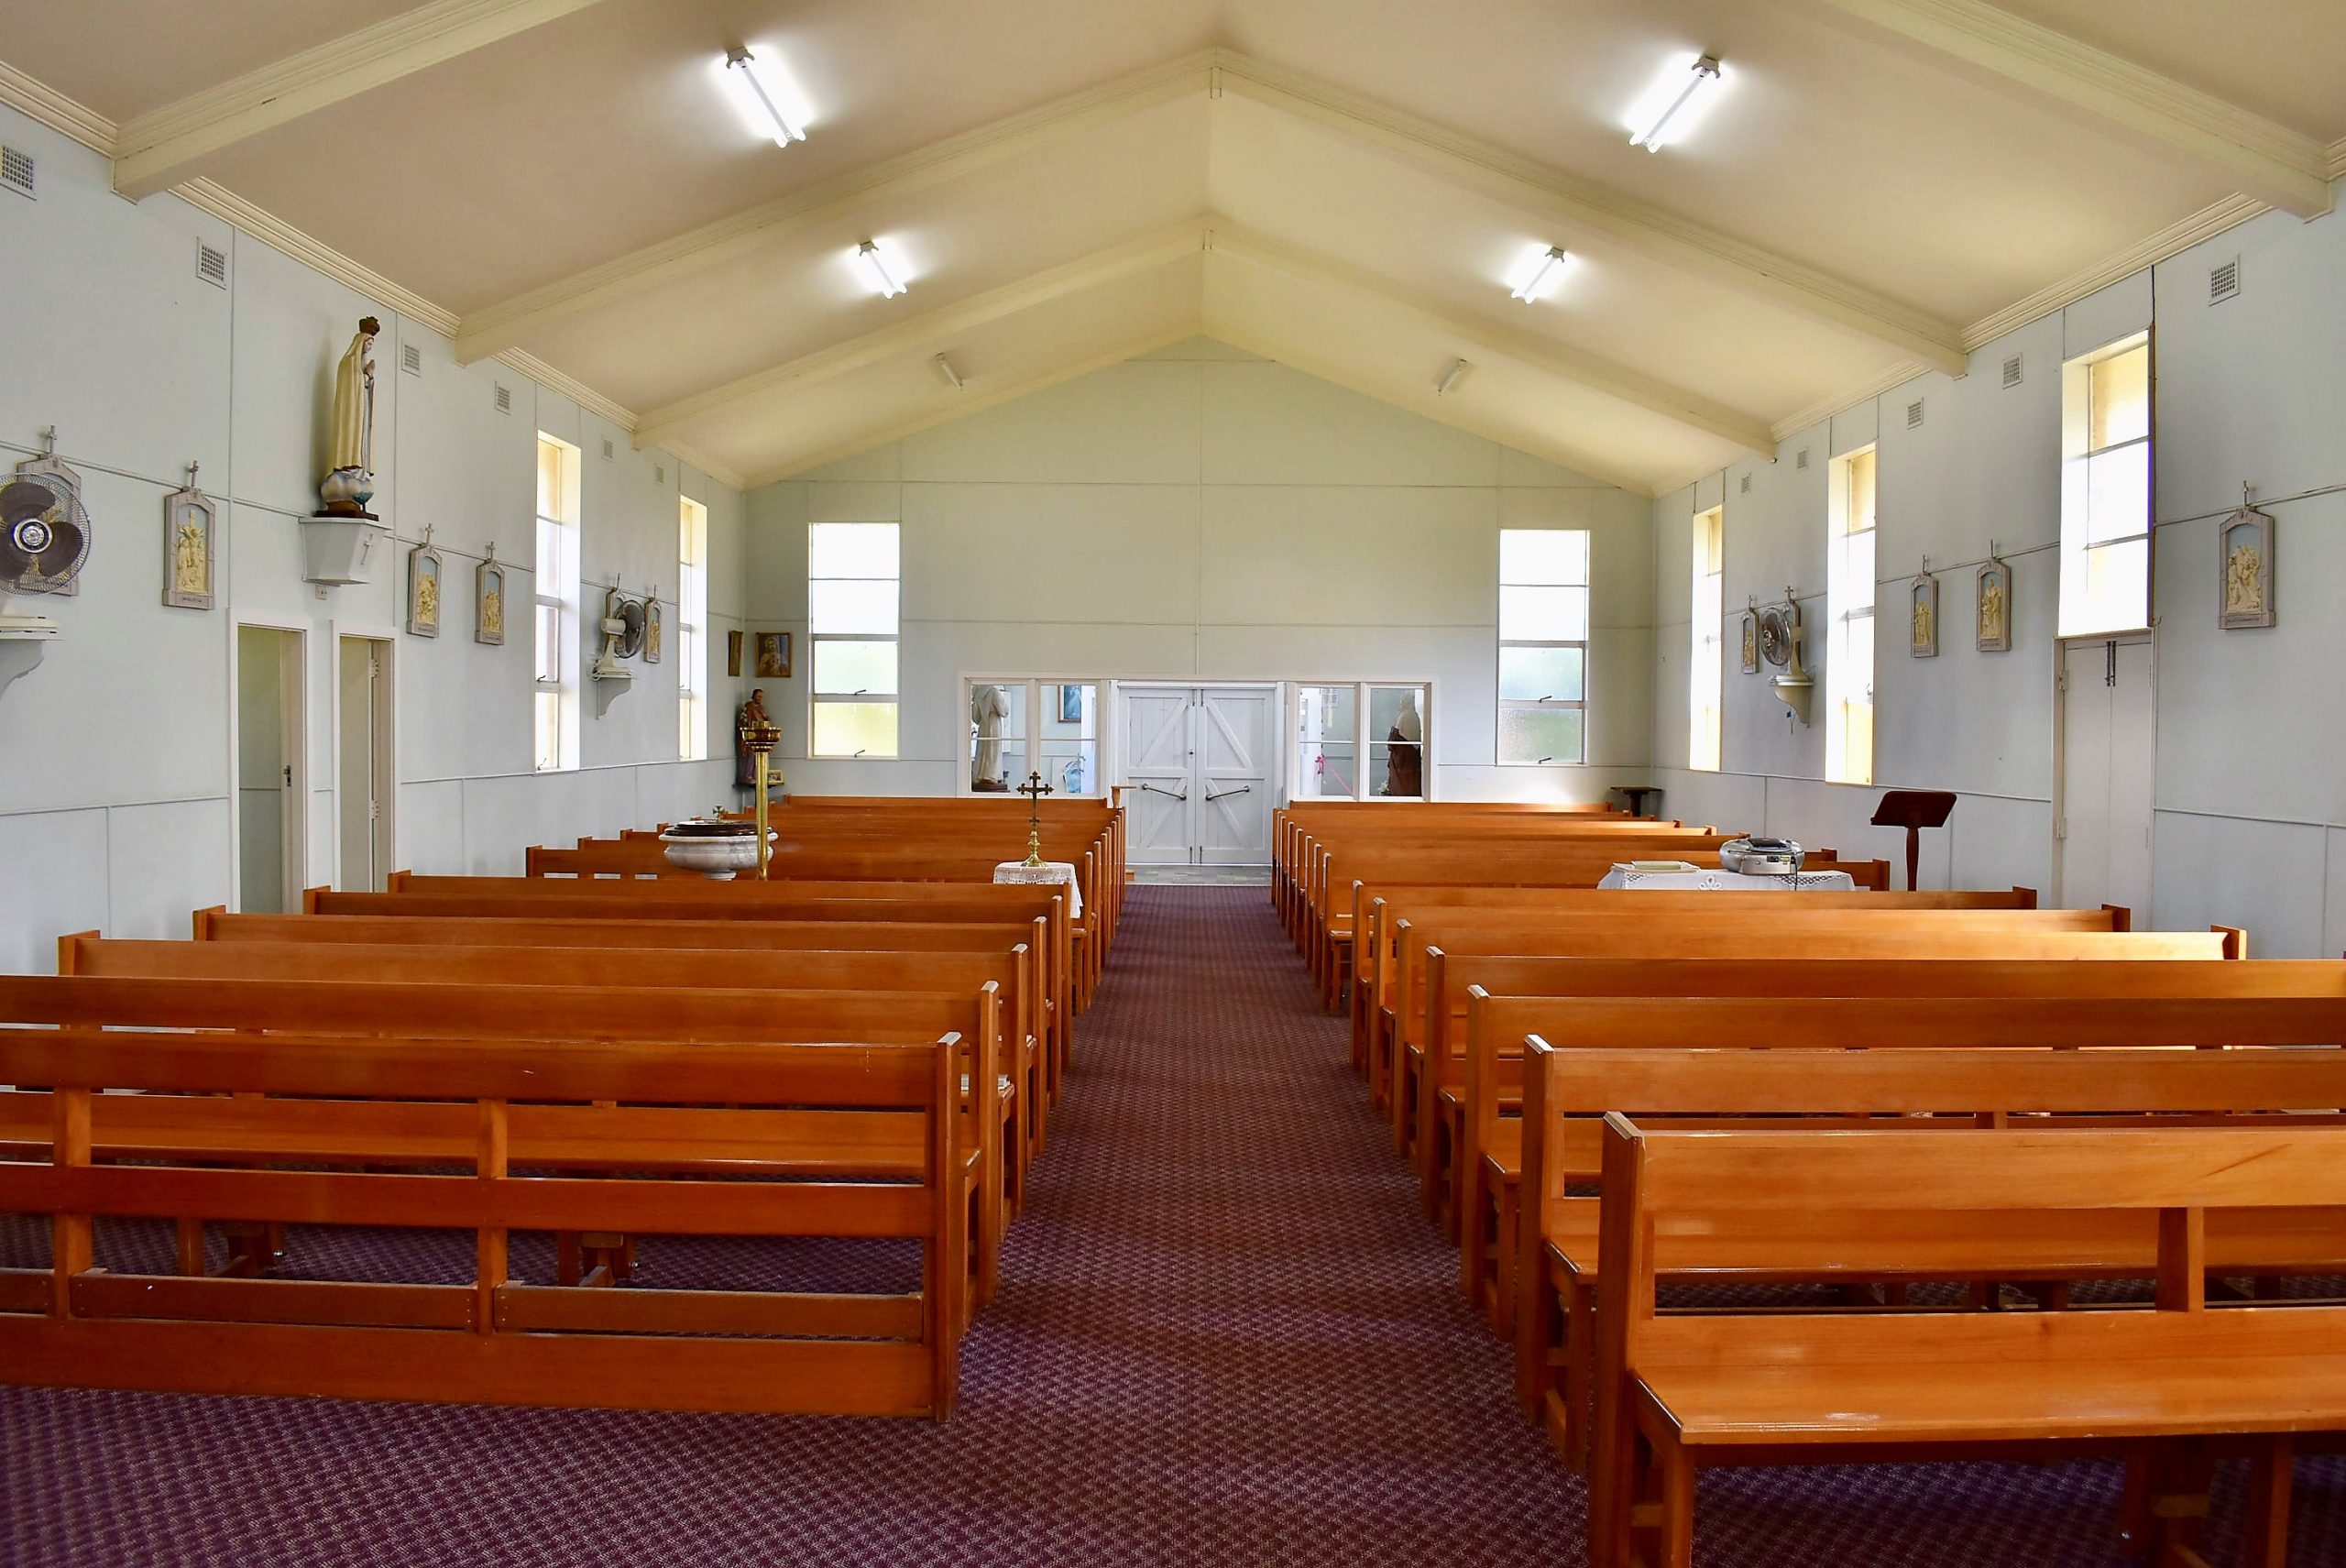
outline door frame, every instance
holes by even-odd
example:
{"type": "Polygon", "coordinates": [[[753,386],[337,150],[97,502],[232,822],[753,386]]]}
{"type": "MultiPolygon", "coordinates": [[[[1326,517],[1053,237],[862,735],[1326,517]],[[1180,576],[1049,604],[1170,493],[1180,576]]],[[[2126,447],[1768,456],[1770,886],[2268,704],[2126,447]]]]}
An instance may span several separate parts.
{"type": "Polygon", "coordinates": [[[281,830],[284,841],[281,861],[283,907],[298,911],[308,872],[308,813],[311,795],[308,742],[311,677],[309,637],[315,629],[312,621],[239,610],[232,615],[228,652],[230,709],[228,768],[230,908],[242,912],[242,709],[236,695],[241,691],[241,631],[247,627],[294,636],[293,688],[290,697],[280,688],[280,702],[286,707],[283,743],[292,773],[281,830]]]}
{"type": "Polygon", "coordinates": [[[341,663],[345,641],[354,640],[378,644],[382,687],[376,715],[375,758],[378,806],[375,839],[383,856],[386,877],[395,867],[397,850],[397,794],[399,776],[398,631],[379,623],[335,620],[328,622],[334,654],[331,727],[336,784],[334,885],[341,887],[344,882],[340,764],[346,720],[342,700],[341,663]]]}
{"type": "MultiPolygon", "coordinates": [[[[2066,809],[2066,689],[2063,684],[2068,654],[2076,647],[2095,644],[2143,644],[2149,652],[2150,760],[2154,772],[2152,829],[2155,830],[2155,767],[2158,750],[2159,663],[2156,624],[2122,632],[2072,636],[2054,639],[2050,676],[2052,723],[2051,817],[2048,825],[2050,857],[2050,906],[2066,908],[2065,856],[2066,809]]],[[[2148,910],[2133,912],[2147,929],[2148,910]]]]}

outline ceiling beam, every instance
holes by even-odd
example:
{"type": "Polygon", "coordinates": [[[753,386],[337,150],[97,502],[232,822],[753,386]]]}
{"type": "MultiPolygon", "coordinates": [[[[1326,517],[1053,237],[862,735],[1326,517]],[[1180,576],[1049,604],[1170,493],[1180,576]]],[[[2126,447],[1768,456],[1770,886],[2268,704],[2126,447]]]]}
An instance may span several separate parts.
{"type": "Polygon", "coordinates": [[[828,180],[469,313],[456,333],[455,352],[460,364],[491,356],[561,321],[616,304],[639,294],[757,250],[876,202],[895,199],[950,181],[1033,149],[1204,89],[1211,55],[1200,52],[1161,64],[828,180]]]}
{"type": "Polygon", "coordinates": [[[801,389],[899,355],[940,345],[944,339],[1066,296],[1155,269],[1200,251],[1208,220],[1200,216],[1060,266],[810,352],[776,366],[645,411],[632,435],[637,448],[663,442],[670,433],[742,402],[784,388],[801,389]]]}
{"type": "Polygon", "coordinates": [[[1212,90],[1217,95],[1233,92],[1323,126],[1558,227],[1557,242],[1568,243],[1574,231],[1599,234],[1676,269],[1707,278],[1889,345],[1952,375],[1963,375],[1968,364],[1957,325],[1687,218],[1289,69],[1225,50],[1216,53],[1212,90]]]}
{"type": "Polygon", "coordinates": [[[1820,0],[1823,4],[1907,44],[1960,61],[1995,86],[2116,129],[2132,141],[2173,152],[2222,173],[2242,193],[2304,218],[2330,211],[2330,148],[2316,138],[2289,130],[2253,112],[2048,27],[1977,0],[1820,0]]]}
{"type": "Polygon", "coordinates": [[[437,0],[125,121],[117,129],[113,174],[116,192],[135,200],[185,180],[192,164],[239,141],[598,3],[595,0],[437,0]]]}
{"type": "Polygon", "coordinates": [[[1192,321],[1177,329],[1130,341],[1115,348],[1022,380],[973,395],[962,392],[942,393],[952,400],[928,413],[889,429],[856,438],[775,468],[748,475],[745,489],[754,489],[783,481],[970,415],[1154,352],[1200,334],[1200,325],[1192,321]]]}
{"type": "Polygon", "coordinates": [[[1772,458],[1777,447],[1767,423],[1703,396],[1638,373],[1609,360],[1579,352],[1496,322],[1449,313],[1353,265],[1308,252],[1216,221],[1207,246],[1211,256],[1228,257],[1293,278],[1315,288],[1337,288],[1371,297],[1453,339],[1481,356],[1496,356],[1726,440],[1750,452],[1772,458]]]}

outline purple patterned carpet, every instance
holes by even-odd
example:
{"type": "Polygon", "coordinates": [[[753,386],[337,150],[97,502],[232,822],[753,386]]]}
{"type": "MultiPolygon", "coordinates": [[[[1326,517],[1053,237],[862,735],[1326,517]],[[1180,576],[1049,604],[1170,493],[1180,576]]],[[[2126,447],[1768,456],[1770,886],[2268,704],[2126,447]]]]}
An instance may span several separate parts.
{"type": "MultiPolygon", "coordinates": [[[[1260,889],[1136,888],[1025,1215],[1009,1236],[1002,1292],[967,1340],[960,1410],[948,1424],[550,1411],[0,1389],[0,1563],[100,1568],[608,1563],[1568,1565],[1581,1562],[1582,1491],[1510,1402],[1507,1354],[1456,1293],[1454,1254],[1419,1213],[1414,1186],[1348,1069],[1342,1023],[1323,1014],[1260,889]]],[[[2007,1568],[2017,1563],[2113,1568],[2114,1470],[2011,1464],[1744,1473],[1704,1479],[1696,1554],[1706,1568],[1788,1568],[1858,1563],[2007,1568]]],[[[2346,1466],[2301,1464],[2295,1563],[2346,1563],[2346,1466]]],[[[2220,1477],[2211,1554],[2228,1561],[2240,1475],[2220,1477]]]]}

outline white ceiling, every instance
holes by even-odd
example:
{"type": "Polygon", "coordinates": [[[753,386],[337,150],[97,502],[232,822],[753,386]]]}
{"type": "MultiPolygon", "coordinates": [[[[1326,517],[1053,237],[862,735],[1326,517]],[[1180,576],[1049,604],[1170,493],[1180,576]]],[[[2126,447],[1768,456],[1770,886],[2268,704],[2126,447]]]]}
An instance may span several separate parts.
{"type": "Polygon", "coordinates": [[[421,11],[390,0],[17,0],[4,40],[7,65],[108,121],[125,189],[203,177],[456,317],[461,355],[521,350],[641,417],[642,433],[751,481],[781,475],[1197,330],[1401,405],[1647,490],[1766,443],[1769,429],[1916,359],[1958,363],[1966,329],[2147,240],[2242,192],[2306,210],[2346,152],[2346,32],[2334,0],[2219,7],[2187,0],[1479,0],[1441,7],[1387,0],[444,0],[421,11]],[[1670,60],[1716,52],[1730,74],[1696,136],[1655,156],[1628,145],[1624,116],[1670,60]],[[784,58],[809,108],[809,139],[783,150],[745,129],[714,62],[736,41],[784,58]],[[1578,263],[1538,306],[1507,298],[1512,269],[1552,243],[1578,263]],[[876,235],[903,260],[911,291],[881,301],[850,264],[855,244],[876,235]],[[1476,371],[1441,400],[1432,385],[1461,356],[1476,371]],[[943,351],[967,378],[956,392],[934,370],[943,351]]]}

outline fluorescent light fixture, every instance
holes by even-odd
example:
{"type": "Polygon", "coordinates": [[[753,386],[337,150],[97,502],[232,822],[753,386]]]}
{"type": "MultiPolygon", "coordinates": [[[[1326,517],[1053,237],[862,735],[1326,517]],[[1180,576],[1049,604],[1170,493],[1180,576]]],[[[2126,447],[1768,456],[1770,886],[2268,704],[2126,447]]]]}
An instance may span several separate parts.
{"type": "Polygon", "coordinates": [[[1699,118],[1697,100],[1715,95],[1708,92],[1723,80],[1721,62],[1716,56],[1705,54],[1687,63],[1682,57],[1630,110],[1629,123],[1633,131],[1630,143],[1654,153],[1671,142],[1683,138],[1699,118]]]}
{"type": "Polygon", "coordinates": [[[1512,297],[1527,303],[1534,303],[1573,261],[1572,256],[1561,247],[1551,246],[1540,255],[1527,276],[1511,290],[1512,297]]]}
{"type": "Polygon", "coordinates": [[[1454,361],[1439,381],[1437,388],[1437,397],[1449,394],[1471,368],[1468,362],[1462,358],[1454,361]]]}
{"type": "Polygon", "coordinates": [[[963,385],[962,376],[953,367],[945,354],[940,353],[934,356],[933,363],[943,379],[951,387],[959,390],[963,385]]]}
{"type": "Polygon", "coordinates": [[[884,298],[893,298],[906,291],[906,285],[897,280],[887,264],[876,241],[867,239],[859,246],[857,256],[873,284],[884,298]]]}
{"type": "Polygon", "coordinates": [[[774,62],[761,59],[746,47],[729,49],[724,60],[725,75],[756,131],[772,137],[777,148],[806,139],[805,115],[795,109],[797,96],[782,79],[774,62]]]}

